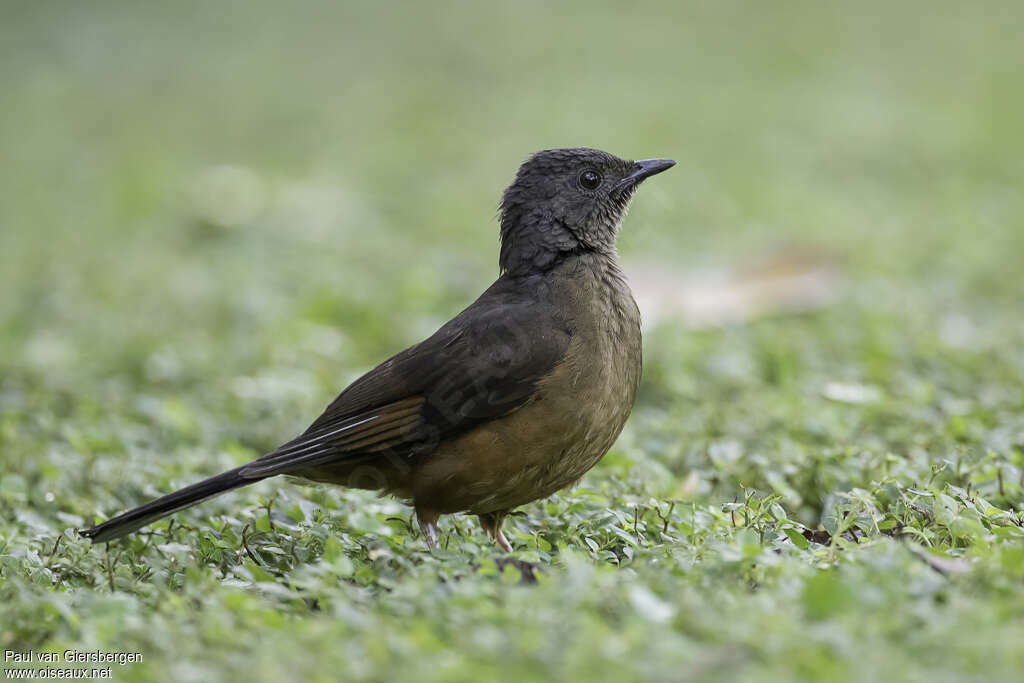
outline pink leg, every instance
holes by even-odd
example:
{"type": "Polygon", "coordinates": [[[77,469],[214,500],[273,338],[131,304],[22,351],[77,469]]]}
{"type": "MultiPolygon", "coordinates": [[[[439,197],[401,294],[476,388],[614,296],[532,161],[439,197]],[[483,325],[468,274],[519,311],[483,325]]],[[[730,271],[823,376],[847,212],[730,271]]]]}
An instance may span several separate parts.
{"type": "Polygon", "coordinates": [[[437,548],[438,538],[437,522],[440,515],[432,510],[417,508],[416,513],[417,518],[420,529],[424,536],[427,546],[431,549],[437,548]]]}
{"type": "Polygon", "coordinates": [[[481,525],[485,532],[506,552],[512,552],[512,546],[504,535],[501,528],[507,511],[499,511],[499,512],[483,514],[478,516],[481,525]]]}

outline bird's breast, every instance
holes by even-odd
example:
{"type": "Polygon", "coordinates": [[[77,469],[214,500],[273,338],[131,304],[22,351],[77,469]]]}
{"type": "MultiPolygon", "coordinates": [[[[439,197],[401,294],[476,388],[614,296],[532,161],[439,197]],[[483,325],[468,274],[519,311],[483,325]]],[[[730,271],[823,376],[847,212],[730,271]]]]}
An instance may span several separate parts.
{"type": "Polygon", "coordinates": [[[575,303],[575,329],[564,367],[560,366],[544,383],[537,402],[561,403],[559,412],[569,417],[563,426],[565,442],[560,460],[562,486],[576,481],[600,459],[614,443],[631,412],[640,380],[642,365],[640,319],[636,305],[621,273],[616,268],[608,272],[597,271],[592,277],[590,287],[578,288],[593,294],[575,303]]]}

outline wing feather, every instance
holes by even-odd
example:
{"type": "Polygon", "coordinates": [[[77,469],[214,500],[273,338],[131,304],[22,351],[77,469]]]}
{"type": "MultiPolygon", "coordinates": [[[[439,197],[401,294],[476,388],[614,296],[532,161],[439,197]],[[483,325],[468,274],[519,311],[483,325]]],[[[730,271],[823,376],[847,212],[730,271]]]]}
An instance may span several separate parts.
{"type": "Polygon", "coordinates": [[[501,279],[476,302],[426,340],[399,353],[352,383],[302,435],[241,469],[242,476],[254,478],[289,473],[330,463],[355,462],[380,457],[385,450],[408,458],[489,419],[504,415],[530,400],[540,381],[563,359],[571,336],[570,326],[544,312],[547,308],[500,290],[501,279]]]}

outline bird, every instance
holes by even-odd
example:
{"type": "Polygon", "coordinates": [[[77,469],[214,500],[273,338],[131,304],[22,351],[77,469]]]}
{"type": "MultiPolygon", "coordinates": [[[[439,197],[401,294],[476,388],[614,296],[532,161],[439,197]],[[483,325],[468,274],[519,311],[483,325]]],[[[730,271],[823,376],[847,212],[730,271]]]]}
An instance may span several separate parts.
{"type": "Polygon", "coordinates": [[[499,209],[499,277],[477,299],[428,338],[392,356],[350,384],[302,434],[257,459],[154,500],[80,532],[95,544],[122,538],[155,521],[227,491],[279,475],[379,492],[410,503],[428,548],[437,548],[439,516],[458,512],[476,515],[484,532],[506,553],[513,550],[501,527],[509,511],[575,484],[614,445],[633,407],[642,371],[640,314],[617,258],[616,236],[635,192],[643,181],[676,165],[672,159],[626,160],[595,148],[563,148],[538,151],[524,161],[502,196],[499,209]]]}

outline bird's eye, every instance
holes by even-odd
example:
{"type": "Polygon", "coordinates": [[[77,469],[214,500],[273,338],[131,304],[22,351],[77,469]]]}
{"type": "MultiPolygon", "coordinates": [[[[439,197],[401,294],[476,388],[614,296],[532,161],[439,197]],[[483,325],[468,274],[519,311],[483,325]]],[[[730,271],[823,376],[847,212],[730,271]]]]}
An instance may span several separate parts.
{"type": "Polygon", "coordinates": [[[579,182],[580,186],[588,190],[594,190],[600,185],[602,178],[600,174],[592,170],[586,170],[579,175],[579,182]]]}

